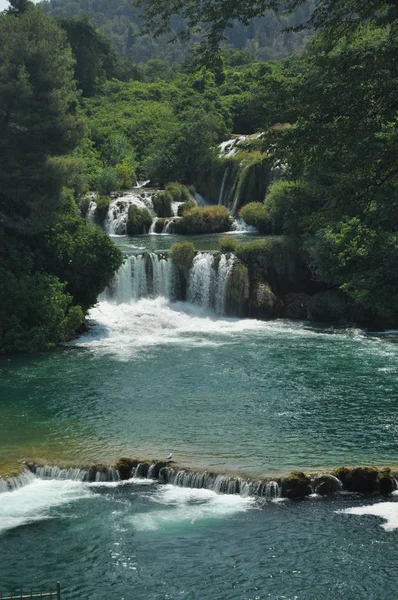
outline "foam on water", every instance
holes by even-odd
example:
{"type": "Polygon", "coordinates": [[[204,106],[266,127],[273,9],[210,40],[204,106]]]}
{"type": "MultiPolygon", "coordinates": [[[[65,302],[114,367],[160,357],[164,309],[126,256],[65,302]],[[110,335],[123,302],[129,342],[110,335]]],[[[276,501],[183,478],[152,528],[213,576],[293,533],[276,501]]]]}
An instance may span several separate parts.
{"type": "Polygon", "coordinates": [[[387,521],[380,526],[387,531],[393,531],[398,528],[398,502],[382,502],[377,504],[355,507],[345,509],[338,512],[350,515],[355,515],[360,516],[369,515],[379,517],[387,521]]]}
{"type": "Polygon", "coordinates": [[[250,319],[218,318],[213,311],[185,303],[172,303],[163,297],[152,299],[144,298],[136,302],[124,303],[117,305],[107,302],[100,302],[89,314],[91,325],[90,331],[71,343],[75,346],[88,348],[94,351],[115,354],[122,358],[140,353],[143,349],[161,345],[180,344],[188,347],[203,346],[216,346],[234,343],[237,339],[250,333],[251,338],[255,335],[276,334],[317,335],[310,330],[304,330],[302,325],[285,322],[266,322],[250,319]]]}
{"type": "Polygon", "coordinates": [[[205,521],[230,517],[236,514],[255,508],[257,502],[252,498],[245,498],[238,495],[220,495],[210,490],[182,488],[171,485],[166,485],[159,488],[151,499],[155,503],[165,508],[135,515],[128,519],[137,531],[154,531],[162,529],[168,529],[193,524],[199,521],[205,521]]]}
{"type": "Polygon", "coordinates": [[[77,481],[51,480],[45,480],[35,479],[33,482],[23,487],[11,492],[5,492],[0,494],[0,535],[9,530],[26,524],[51,518],[50,511],[52,508],[61,506],[80,499],[90,497],[92,494],[87,485],[77,481]]]}

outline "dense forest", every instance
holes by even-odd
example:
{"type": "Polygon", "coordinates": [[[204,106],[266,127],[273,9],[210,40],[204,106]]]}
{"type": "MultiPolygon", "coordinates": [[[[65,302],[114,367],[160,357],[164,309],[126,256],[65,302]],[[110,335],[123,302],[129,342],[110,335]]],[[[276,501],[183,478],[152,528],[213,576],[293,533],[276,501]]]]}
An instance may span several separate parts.
{"type": "MultiPolygon", "coordinates": [[[[216,204],[225,166],[238,161],[245,166],[238,207],[244,220],[263,233],[283,234],[292,242],[316,280],[333,293],[326,298],[332,319],[342,298],[353,305],[358,321],[395,324],[398,312],[397,237],[398,211],[397,56],[398,46],[398,6],[394,0],[362,4],[353,0],[321,0],[311,14],[307,3],[291,1],[292,17],[264,11],[278,6],[276,1],[235,4],[231,29],[226,28],[231,17],[225,0],[209,16],[200,2],[147,1],[143,17],[127,2],[53,0],[34,7],[28,0],[13,0],[11,9],[0,16],[0,234],[1,270],[0,352],[45,348],[70,337],[83,326],[84,316],[122,262],[122,256],[104,232],[83,219],[88,209],[87,191],[97,190],[99,214],[108,210],[110,193],[146,178],[161,187],[175,181],[194,187],[216,204]],[[219,157],[218,143],[234,134],[252,134],[261,133],[233,159],[219,157]],[[192,49],[199,40],[207,62],[192,61],[192,49]],[[166,36],[174,35],[183,22],[185,34],[173,45],[166,45],[166,36]],[[279,176],[256,183],[264,168],[278,170],[279,176]],[[280,33],[280,25],[299,24],[297,33],[280,33]],[[151,41],[146,32],[151,29],[164,36],[151,41]]],[[[200,209],[190,206],[194,218],[200,219],[200,209]]]]}
{"type": "MultiPolygon", "coordinates": [[[[169,39],[184,29],[184,21],[176,14],[173,19],[171,36],[166,34],[155,38],[151,31],[144,33],[145,25],[142,20],[140,10],[129,0],[43,0],[41,6],[46,13],[56,18],[89,16],[97,27],[101,29],[110,40],[118,53],[132,58],[135,63],[143,64],[152,59],[167,60],[170,64],[184,62],[195,44],[200,40],[200,36],[194,36],[192,40],[180,39],[175,44],[168,44],[169,39]]],[[[311,2],[307,3],[292,14],[278,14],[273,11],[267,11],[264,16],[251,19],[247,26],[237,20],[233,23],[233,27],[225,31],[225,49],[241,51],[253,60],[267,60],[280,58],[302,50],[309,37],[308,31],[288,32],[287,28],[308,20],[311,2]]]]}

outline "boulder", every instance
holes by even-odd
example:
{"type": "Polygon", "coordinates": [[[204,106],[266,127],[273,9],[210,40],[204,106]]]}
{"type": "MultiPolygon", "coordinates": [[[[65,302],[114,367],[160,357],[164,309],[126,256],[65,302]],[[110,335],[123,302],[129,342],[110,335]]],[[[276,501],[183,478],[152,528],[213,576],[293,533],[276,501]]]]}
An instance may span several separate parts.
{"type": "Polygon", "coordinates": [[[252,309],[256,315],[265,318],[273,318],[280,315],[283,304],[279,298],[274,293],[268,281],[258,282],[255,289],[254,297],[252,300],[252,309]]]}
{"type": "Polygon", "coordinates": [[[118,460],[115,465],[115,468],[118,470],[121,480],[125,480],[130,479],[133,467],[137,466],[138,462],[130,458],[123,457],[118,460]]]}
{"type": "Polygon", "coordinates": [[[385,496],[389,495],[397,489],[397,482],[390,469],[388,468],[383,468],[379,474],[378,481],[379,492],[385,496]]]}
{"type": "Polygon", "coordinates": [[[285,316],[289,318],[298,319],[307,319],[308,317],[310,296],[304,293],[290,293],[292,294],[287,294],[284,300],[284,308],[285,316]]]}
{"type": "Polygon", "coordinates": [[[323,475],[325,476],[320,476],[315,479],[314,484],[314,488],[316,493],[322,495],[328,495],[333,494],[339,492],[342,488],[342,483],[336,476],[332,475],[323,475]]]}
{"type": "Polygon", "coordinates": [[[281,483],[281,495],[286,498],[293,499],[302,498],[308,496],[313,492],[310,478],[302,472],[292,472],[292,473],[282,478],[281,483]]]}
{"type": "Polygon", "coordinates": [[[336,477],[342,481],[344,489],[352,492],[365,493],[371,493],[377,491],[379,488],[379,473],[377,468],[373,467],[361,467],[351,468],[343,467],[336,470],[334,474],[336,477]]]}

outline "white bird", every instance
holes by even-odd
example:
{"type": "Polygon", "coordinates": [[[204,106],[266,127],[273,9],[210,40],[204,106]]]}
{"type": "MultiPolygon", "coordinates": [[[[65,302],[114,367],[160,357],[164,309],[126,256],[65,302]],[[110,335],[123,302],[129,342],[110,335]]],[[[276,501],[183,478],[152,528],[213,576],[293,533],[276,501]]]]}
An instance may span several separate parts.
{"type": "Polygon", "coordinates": [[[171,452],[167,458],[167,460],[171,460],[173,455],[171,452]]]}

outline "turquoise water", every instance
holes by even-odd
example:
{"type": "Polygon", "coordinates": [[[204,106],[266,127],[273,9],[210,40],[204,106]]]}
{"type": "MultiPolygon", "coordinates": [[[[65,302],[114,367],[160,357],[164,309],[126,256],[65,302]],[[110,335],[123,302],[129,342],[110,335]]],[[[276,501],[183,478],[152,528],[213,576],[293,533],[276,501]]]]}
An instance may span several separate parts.
{"type": "Polygon", "coordinates": [[[144,250],[155,251],[169,250],[172,245],[187,239],[194,244],[195,248],[200,251],[210,251],[219,249],[219,239],[226,236],[231,239],[235,239],[239,242],[246,242],[264,239],[264,237],[257,234],[247,233],[231,232],[227,234],[215,234],[193,235],[189,237],[171,234],[166,235],[162,234],[156,235],[156,234],[131,237],[125,236],[111,236],[115,243],[128,253],[132,251],[135,252],[144,250]]]}
{"type": "Polygon", "coordinates": [[[385,530],[386,521],[375,516],[347,514],[341,511],[378,512],[397,526],[398,502],[378,502],[349,495],[327,500],[312,498],[302,502],[264,503],[246,498],[218,495],[208,491],[130,483],[122,486],[102,486],[60,481],[37,481],[19,491],[0,497],[0,578],[3,587],[51,585],[57,580],[61,581],[65,599],[74,600],[84,597],[101,599],[176,600],[181,598],[200,600],[263,600],[376,599],[395,598],[398,557],[397,532],[385,530]],[[10,511],[11,495],[15,521],[7,520],[7,502],[10,511]],[[24,503],[30,505],[30,515],[24,513],[24,503]]]}
{"type": "Polygon", "coordinates": [[[318,330],[300,323],[252,321],[216,318],[197,307],[171,303],[159,298],[118,305],[103,302],[91,313],[96,322],[91,331],[69,347],[49,354],[4,359],[0,361],[1,390],[0,420],[3,428],[2,455],[8,460],[41,458],[51,463],[63,460],[79,464],[91,461],[114,460],[122,455],[162,458],[173,452],[174,459],[181,464],[260,474],[279,473],[295,468],[328,467],[345,464],[395,464],[398,453],[397,420],[398,416],[397,387],[398,349],[394,336],[370,336],[358,330],[318,330]]]}
{"type": "MultiPolygon", "coordinates": [[[[145,298],[118,304],[102,300],[92,312],[89,332],[61,349],[48,353],[0,359],[0,473],[24,459],[52,464],[86,465],[92,462],[112,462],[124,455],[163,460],[172,451],[174,460],[181,465],[242,474],[267,475],[297,469],[318,469],[350,464],[397,465],[398,447],[398,349],[396,333],[370,333],[357,329],[339,329],[286,321],[265,322],[217,317],[203,307],[171,302],[163,298],[145,298]]],[[[388,501],[345,494],[332,499],[310,498],[301,502],[274,502],[134,480],[124,484],[90,484],[74,481],[32,479],[23,489],[0,494],[0,590],[62,582],[66,598],[185,599],[360,599],[394,597],[397,573],[398,495],[388,501]]],[[[136,244],[125,238],[120,243],[136,244]]]]}

